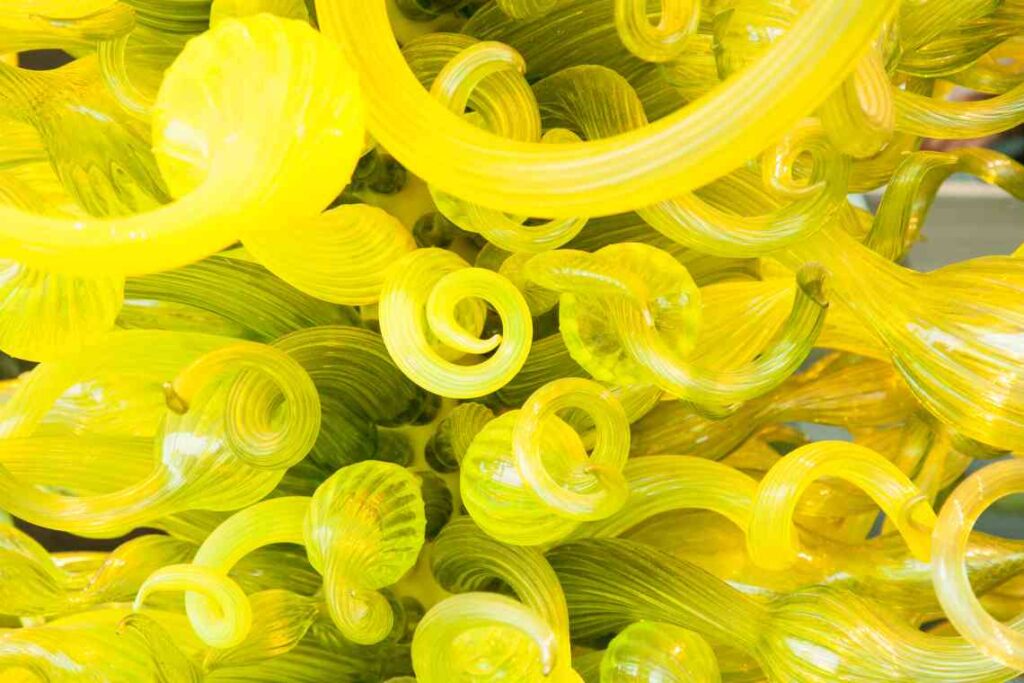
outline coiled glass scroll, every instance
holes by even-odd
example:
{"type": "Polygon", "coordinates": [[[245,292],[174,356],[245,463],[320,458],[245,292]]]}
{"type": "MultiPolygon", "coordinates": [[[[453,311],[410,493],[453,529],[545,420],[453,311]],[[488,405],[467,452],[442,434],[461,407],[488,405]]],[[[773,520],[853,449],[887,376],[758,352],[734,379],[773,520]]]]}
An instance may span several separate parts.
{"type": "MultiPolygon", "coordinates": [[[[1019,498],[1024,486],[1024,247],[919,270],[915,243],[932,237],[933,206],[953,183],[1023,219],[1024,166],[1009,155],[1024,123],[1024,1],[999,0],[9,0],[0,3],[0,548],[0,680],[21,683],[317,683],[880,683],[992,683],[1024,674],[1024,555],[1019,498]],[[48,53],[63,65],[33,70],[48,53]]],[[[984,210],[958,215],[965,242],[993,228],[984,210]]]]}

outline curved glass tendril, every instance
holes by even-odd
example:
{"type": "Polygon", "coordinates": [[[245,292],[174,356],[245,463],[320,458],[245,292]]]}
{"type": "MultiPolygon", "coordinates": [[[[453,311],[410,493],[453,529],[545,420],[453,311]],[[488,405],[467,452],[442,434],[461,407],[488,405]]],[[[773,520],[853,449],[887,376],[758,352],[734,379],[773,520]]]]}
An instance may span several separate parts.
{"type": "Polygon", "coordinates": [[[1000,683],[1024,674],[1024,540],[1018,539],[1024,466],[1024,247],[921,269],[923,248],[946,253],[933,224],[955,214],[961,246],[977,249],[1024,201],[1024,0],[0,0],[0,681],[15,683],[755,683],[1000,683]]]}

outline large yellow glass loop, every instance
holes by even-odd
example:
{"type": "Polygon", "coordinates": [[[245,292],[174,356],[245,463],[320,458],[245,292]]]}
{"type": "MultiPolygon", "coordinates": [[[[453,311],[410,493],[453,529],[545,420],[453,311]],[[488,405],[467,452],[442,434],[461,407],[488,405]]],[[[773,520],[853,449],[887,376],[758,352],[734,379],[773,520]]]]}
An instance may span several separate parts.
{"type": "Polygon", "coordinates": [[[190,42],[166,74],[154,109],[153,144],[164,180],[178,200],[145,213],[113,218],[60,218],[30,213],[0,204],[0,254],[25,264],[56,271],[97,274],[141,274],[188,264],[226,247],[254,224],[277,223],[283,230],[288,220],[313,216],[330,203],[350,177],[363,145],[362,110],[356,77],[338,50],[303,23],[265,15],[226,22],[190,42]],[[280,137],[269,130],[291,129],[302,134],[280,137]],[[254,77],[276,87],[250,88],[254,77]]]}
{"type": "Polygon", "coordinates": [[[578,144],[546,145],[501,139],[457,117],[431,98],[412,74],[394,40],[384,0],[318,0],[316,9],[322,31],[341,45],[360,75],[370,131],[403,165],[432,184],[467,201],[516,214],[551,218],[611,214],[653,204],[706,184],[741,165],[826,100],[832,83],[849,73],[898,4],[896,0],[829,0],[813,3],[795,25],[753,65],[698,102],[644,128],[607,139],[578,144]]]}
{"type": "Polygon", "coordinates": [[[944,503],[934,531],[932,546],[933,580],[936,593],[947,617],[960,634],[986,655],[1013,669],[1024,670],[1024,635],[1021,631],[1021,617],[1017,616],[1010,625],[1003,624],[991,616],[975,595],[965,565],[968,541],[972,528],[984,511],[994,502],[1004,497],[1024,491],[1024,460],[1012,459],[986,466],[961,483],[944,503]]]}

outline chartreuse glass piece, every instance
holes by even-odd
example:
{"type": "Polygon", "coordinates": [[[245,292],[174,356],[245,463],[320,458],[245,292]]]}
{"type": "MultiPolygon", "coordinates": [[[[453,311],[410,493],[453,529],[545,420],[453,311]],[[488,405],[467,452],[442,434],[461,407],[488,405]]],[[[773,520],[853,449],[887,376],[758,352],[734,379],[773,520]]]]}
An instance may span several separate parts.
{"type": "Polygon", "coordinates": [[[416,383],[431,392],[455,398],[474,398],[497,390],[511,379],[524,364],[532,339],[532,318],[522,294],[505,277],[488,270],[470,267],[455,253],[439,249],[419,249],[408,254],[391,267],[380,296],[379,311],[382,336],[395,363],[416,383]],[[479,337],[486,309],[485,302],[493,307],[501,321],[501,332],[484,339],[479,337]],[[478,364],[458,364],[453,361],[469,354],[478,355],[494,352],[478,364]]]}
{"type": "Polygon", "coordinates": [[[910,271],[859,245],[843,231],[828,229],[789,252],[788,260],[794,263],[810,259],[823,264],[831,273],[830,292],[882,341],[915,396],[931,413],[964,435],[1000,448],[1015,449],[1024,437],[1018,388],[1019,348],[998,341],[1015,338],[1024,332],[1020,319],[1019,290],[1021,262],[1015,258],[991,256],[958,263],[929,273],[910,271]],[[944,304],[961,292],[970,292],[974,306],[950,308],[944,304]]]}
{"type": "Polygon", "coordinates": [[[367,205],[356,204],[341,206],[309,219],[297,228],[304,237],[298,241],[290,231],[254,231],[245,238],[246,249],[253,257],[281,279],[313,297],[326,301],[352,305],[375,303],[380,297],[386,274],[393,262],[415,249],[415,243],[409,231],[395,218],[383,210],[367,205]]]}
{"type": "Polygon", "coordinates": [[[562,336],[574,359],[596,379],[615,384],[650,383],[685,400],[713,407],[753,398],[779,384],[800,365],[814,344],[828,307],[821,290],[823,274],[815,268],[802,269],[790,316],[757,358],[735,368],[710,368],[686,360],[693,349],[701,319],[700,293],[687,270],[664,251],[642,244],[616,244],[591,254],[565,249],[537,255],[526,265],[524,276],[545,288],[561,292],[559,315],[562,336]]]}
{"type": "Polygon", "coordinates": [[[1024,487],[1021,464],[1017,459],[997,463],[978,472],[967,479],[956,489],[939,516],[932,553],[935,589],[944,611],[951,623],[962,636],[986,655],[1012,669],[1021,669],[1024,661],[1024,636],[1021,632],[1019,615],[1009,624],[1003,624],[988,614],[975,595],[965,568],[968,540],[973,525],[988,506],[1006,496],[1020,492],[1024,487]]]}
{"type": "Polygon", "coordinates": [[[75,349],[95,342],[112,327],[121,307],[124,288],[124,278],[120,276],[93,277],[49,272],[6,259],[0,263],[0,300],[5,309],[14,312],[0,321],[0,348],[12,356],[37,361],[54,360],[75,349]]]}
{"type": "Polygon", "coordinates": [[[495,417],[493,412],[482,404],[470,402],[460,404],[438,423],[437,429],[425,446],[424,451],[425,459],[434,470],[441,472],[450,472],[458,470],[461,462],[477,434],[495,417]]]}
{"type": "Polygon", "coordinates": [[[150,535],[127,541],[108,554],[100,554],[94,562],[75,562],[68,556],[51,556],[29,536],[11,525],[0,525],[0,564],[6,578],[2,588],[3,606],[0,610],[5,614],[29,617],[75,611],[110,602],[124,602],[130,600],[148,575],[163,566],[184,561],[191,556],[195,546],[172,538],[150,535]]]}
{"type": "Polygon", "coordinates": [[[306,3],[302,0],[214,0],[210,6],[210,26],[214,26],[227,19],[244,17],[263,13],[267,13],[286,18],[309,21],[309,13],[306,3]]]}
{"type": "Polygon", "coordinates": [[[612,393],[597,383],[580,379],[561,379],[544,386],[528,399],[521,410],[511,411],[487,423],[474,437],[460,464],[460,479],[463,502],[476,522],[488,533],[500,540],[517,545],[537,545],[555,541],[565,536],[582,521],[605,518],[624,504],[627,493],[621,471],[628,454],[628,422],[622,407],[612,393]],[[589,456],[578,434],[558,416],[558,410],[580,408],[592,418],[596,433],[593,449],[589,456]]]}
{"type": "MultiPolygon", "coordinates": [[[[1024,0],[5,0],[0,12],[0,681],[16,683],[584,683],[1000,683],[1024,673],[1024,541],[985,534],[986,512],[1019,523],[1024,482],[1024,247],[918,272],[917,241],[929,238],[932,205],[978,194],[1012,211],[1024,196],[1024,166],[1005,153],[1024,122],[1024,0]],[[63,51],[61,67],[36,70],[37,49],[63,51]]],[[[990,216],[973,199],[958,217],[964,242],[987,244],[990,216]]]]}
{"type": "Polygon", "coordinates": [[[178,201],[145,213],[116,219],[72,221],[42,217],[6,207],[0,209],[6,233],[1,239],[4,253],[37,267],[84,272],[142,273],[188,263],[230,244],[245,231],[265,226],[265,218],[276,214],[288,218],[316,215],[343,186],[362,146],[359,102],[352,73],[332,46],[300,23],[263,16],[225,23],[190,43],[166,74],[153,113],[153,146],[164,182],[178,201]],[[286,126],[306,132],[283,141],[266,133],[269,126],[286,126]],[[240,90],[254,76],[277,87],[240,90]],[[317,98],[307,97],[315,88],[317,98]]]}
{"type": "Polygon", "coordinates": [[[219,619],[212,623],[203,622],[196,634],[210,647],[228,648],[240,645],[251,628],[252,616],[251,606],[248,599],[237,583],[207,568],[186,564],[163,566],[143,583],[133,605],[135,610],[139,610],[149,595],[157,592],[190,590],[193,595],[197,594],[215,605],[219,619]]]}
{"type": "Polygon", "coordinates": [[[95,46],[97,42],[112,39],[131,30],[134,25],[134,14],[130,5],[112,0],[10,0],[0,11],[0,53],[15,53],[26,50],[50,48],[73,49],[87,49],[95,46]]]}
{"type": "Polygon", "coordinates": [[[198,635],[210,646],[223,648],[237,645],[250,633],[252,612],[243,592],[226,575],[240,559],[260,547],[277,543],[292,543],[305,546],[310,563],[324,578],[324,594],[332,621],[350,641],[369,645],[383,640],[393,628],[393,609],[379,590],[398,581],[413,565],[423,542],[425,525],[424,507],[417,479],[404,469],[389,463],[369,461],[343,468],[319,486],[312,497],[280,497],[256,504],[230,517],[207,537],[191,564],[160,568],[143,583],[137,605],[148,590],[185,590],[189,616],[198,635]]]}
{"type": "Polygon", "coordinates": [[[819,477],[840,477],[868,493],[882,508],[897,527],[915,558],[923,561],[930,557],[931,533],[935,524],[935,514],[925,497],[896,467],[873,451],[855,445],[836,442],[822,442],[802,447],[774,466],[760,483],[753,507],[748,535],[748,546],[752,559],[759,565],[773,569],[782,569],[792,564],[799,552],[791,519],[797,502],[805,487],[819,477]]]}
{"type": "Polygon", "coordinates": [[[884,427],[902,424],[918,406],[891,365],[878,361],[832,354],[801,373],[793,376],[775,390],[756,399],[746,402],[732,414],[718,419],[705,415],[682,402],[663,402],[632,427],[631,447],[633,454],[655,454],[678,453],[717,460],[729,454],[763,427],[779,422],[798,421],[852,428],[884,427]]]}
{"type": "Polygon", "coordinates": [[[631,625],[622,631],[610,642],[601,662],[601,680],[611,683],[638,683],[642,681],[659,680],[674,683],[718,683],[721,679],[717,660],[712,649],[701,636],[670,624],[642,621],[631,625]]]}
{"type": "Polygon", "coordinates": [[[318,0],[317,15],[322,30],[342,45],[361,77],[370,133],[403,164],[432,184],[465,199],[515,213],[545,217],[610,214],[651,204],[705,184],[737,167],[822,103],[829,91],[825,84],[846,73],[899,3],[887,0],[871,3],[832,1],[812,4],[789,33],[767,52],[757,68],[746,70],[705,99],[647,127],[618,136],[585,144],[552,146],[511,140],[492,135],[450,115],[423,90],[405,63],[393,39],[384,0],[362,3],[318,0]]]}
{"type": "MultiPolygon", "coordinates": [[[[166,611],[146,610],[150,621],[145,630],[123,627],[124,620],[132,615],[130,608],[113,606],[67,616],[29,627],[0,629],[0,641],[3,645],[0,662],[5,678],[15,681],[51,680],[56,681],[82,680],[85,675],[116,682],[168,680],[160,676],[166,662],[155,659],[150,653],[147,644],[153,631],[159,634],[166,647],[170,644],[171,657],[177,658],[198,655],[201,645],[190,632],[187,621],[181,615],[166,611]]],[[[173,680],[191,680],[179,677],[173,680]]]]}
{"type": "Polygon", "coordinates": [[[549,625],[527,608],[512,599],[494,593],[463,593],[440,602],[426,614],[417,629],[413,647],[413,662],[418,674],[426,681],[458,680],[472,674],[473,667],[495,665],[481,659],[492,657],[501,665],[500,675],[516,680],[530,682],[548,680],[555,663],[555,637],[549,625]]]}
{"type": "Polygon", "coordinates": [[[349,308],[337,306],[304,294],[276,277],[259,264],[227,256],[215,256],[183,268],[127,279],[125,289],[125,301],[117,320],[118,326],[130,329],[159,329],[213,333],[254,341],[271,342],[289,333],[311,327],[360,324],[357,313],[349,308]]]}
{"type": "Polygon", "coordinates": [[[310,493],[326,475],[347,464],[370,459],[393,460],[393,450],[406,440],[400,429],[408,425],[431,421],[436,406],[434,400],[404,375],[391,359],[380,336],[372,331],[358,327],[334,325],[300,329],[278,339],[274,345],[296,360],[307,372],[317,388],[321,407],[321,429],[309,457],[324,473],[301,493],[310,493]]]}
{"type": "MultiPolygon", "coordinates": [[[[564,128],[552,128],[542,135],[540,113],[535,94],[522,75],[525,65],[518,53],[502,43],[468,41],[468,46],[458,50],[465,38],[439,41],[422,39],[414,43],[412,56],[420,67],[416,72],[421,81],[432,78],[431,93],[450,109],[460,114],[469,105],[475,106],[474,117],[486,129],[510,138],[551,143],[579,142],[579,136],[564,128]],[[436,73],[432,67],[439,58],[448,59],[436,73]]],[[[577,235],[587,222],[586,218],[557,219],[525,226],[525,218],[514,218],[500,212],[463,201],[434,188],[431,194],[440,211],[455,224],[466,230],[482,234],[494,245],[511,251],[536,252],[560,246],[577,235]]]]}
{"type": "MultiPolygon", "coordinates": [[[[417,658],[432,658],[426,666],[415,665],[419,675],[429,672],[471,680],[476,672],[494,670],[498,676],[513,676],[527,680],[552,680],[578,683],[581,679],[572,666],[567,605],[559,583],[552,569],[537,550],[506,545],[487,536],[468,519],[452,521],[437,539],[431,559],[433,574],[442,586],[457,595],[437,605],[418,628],[413,643],[414,664],[417,658]],[[496,580],[507,585],[515,596],[514,600],[477,592],[496,580]],[[455,644],[463,641],[479,643],[474,648],[460,651],[455,644]]],[[[428,680],[446,680],[439,676],[428,680]]]]}
{"type": "MultiPolygon", "coordinates": [[[[0,348],[16,356],[44,361],[91,340],[110,327],[121,305],[124,275],[151,272],[196,261],[250,232],[257,248],[272,249],[274,232],[291,219],[313,219],[345,185],[363,144],[361,112],[354,79],[334,47],[298,23],[260,17],[228,23],[190,43],[167,71],[153,108],[152,125],[127,114],[106,86],[101,62],[91,55],[51,72],[32,72],[0,64],[0,89],[8,103],[3,113],[37,128],[42,146],[67,193],[91,216],[54,215],[53,209],[23,200],[0,202],[0,214],[7,231],[3,241],[5,324],[0,330],[0,348]],[[232,92],[245,79],[260,75],[278,87],[258,89],[260,104],[232,92]],[[262,131],[275,124],[305,131],[283,143],[262,131]],[[307,97],[330,72],[330,91],[319,88],[317,98],[307,97]],[[313,171],[317,181],[287,177],[291,173],[313,171]]],[[[372,273],[347,287],[357,292],[333,296],[363,301],[379,288],[380,276],[372,273]]],[[[288,273],[288,253],[277,251],[273,268],[288,273]]],[[[109,10],[126,12],[130,22],[132,11],[125,4],[111,3],[109,10]]],[[[28,7],[22,9],[32,21],[46,23],[28,7]]]]}
{"type": "Polygon", "coordinates": [[[698,28],[701,11],[701,3],[690,0],[666,0],[661,3],[661,9],[658,24],[653,26],[647,19],[647,0],[615,0],[616,26],[622,42],[633,54],[648,61],[662,62],[669,61],[682,53],[686,46],[686,41],[698,28]]]}
{"type": "MultiPolygon", "coordinates": [[[[0,64],[0,88],[7,103],[4,114],[9,125],[15,127],[16,139],[10,142],[9,163],[14,165],[2,205],[68,219],[85,212],[94,216],[116,216],[157,207],[167,200],[167,191],[161,179],[144,130],[125,115],[103,85],[98,61],[91,55],[56,70],[37,72],[0,64]],[[50,180],[43,173],[45,166],[26,175],[27,161],[23,155],[37,155],[48,162],[50,173],[67,194],[67,202],[56,202],[40,192],[50,180]]],[[[122,302],[124,278],[114,273],[89,276],[49,271],[6,258],[2,263],[4,308],[9,311],[0,330],[0,348],[17,357],[46,361],[91,341],[110,328],[122,302]]]]}
{"type": "MultiPolygon", "coordinates": [[[[315,386],[301,366],[279,350],[260,344],[198,335],[141,332],[124,334],[121,349],[131,349],[132,361],[176,344],[209,349],[179,369],[163,387],[150,385],[145,389],[166,403],[160,413],[152,414],[151,438],[142,440],[123,434],[111,434],[109,455],[97,463],[101,467],[93,477],[101,481],[110,476],[101,469],[116,463],[118,450],[151,449],[151,460],[141,462],[142,477],[123,485],[105,486],[77,495],[40,489],[18,479],[8,468],[0,468],[0,497],[4,508],[38,525],[71,530],[84,535],[114,536],[162,516],[192,508],[230,510],[252,504],[272,491],[287,468],[302,459],[312,447],[320,427],[320,406],[315,386]],[[146,352],[138,345],[149,344],[146,352]]],[[[3,407],[9,416],[5,438],[30,447],[48,412],[60,406],[60,395],[75,385],[80,366],[59,363],[38,373],[3,407]]],[[[103,360],[118,365],[116,354],[103,360]]],[[[100,347],[110,354],[115,345],[100,347]]]]}

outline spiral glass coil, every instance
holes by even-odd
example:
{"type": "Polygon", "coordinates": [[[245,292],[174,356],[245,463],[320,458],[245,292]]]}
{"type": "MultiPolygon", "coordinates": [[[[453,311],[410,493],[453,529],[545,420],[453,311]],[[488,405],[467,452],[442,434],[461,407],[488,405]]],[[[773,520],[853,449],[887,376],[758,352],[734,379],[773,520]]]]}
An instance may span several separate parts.
{"type": "MultiPolygon", "coordinates": [[[[1024,540],[990,534],[989,514],[1020,522],[1024,476],[1024,248],[918,270],[916,243],[931,236],[933,208],[953,183],[1013,203],[1024,199],[1024,165],[989,143],[1024,126],[1024,0],[6,0],[0,15],[0,677],[15,683],[418,683],[984,683],[1013,680],[1024,671],[1024,540]],[[28,68],[46,55],[64,60],[54,69],[28,68]]],[[[986,214],[959,218],[967,242],[989,228],[986,214]]]]}

